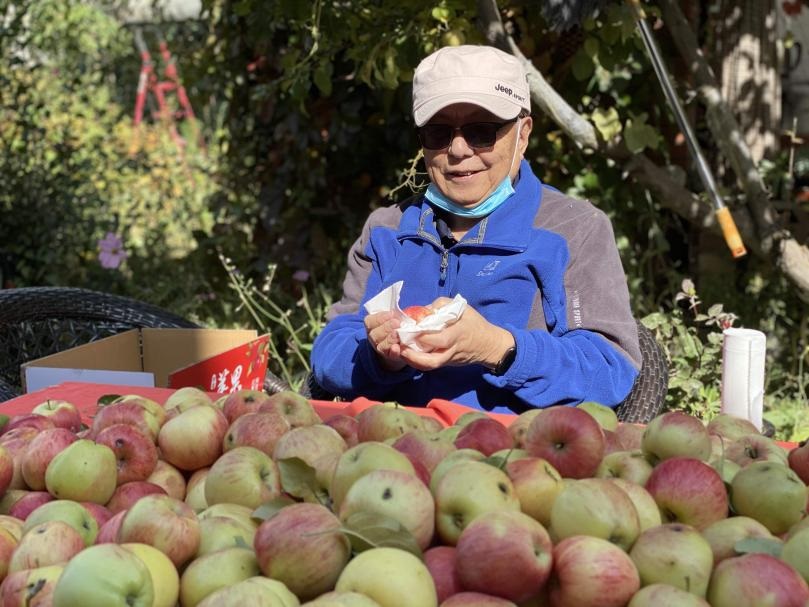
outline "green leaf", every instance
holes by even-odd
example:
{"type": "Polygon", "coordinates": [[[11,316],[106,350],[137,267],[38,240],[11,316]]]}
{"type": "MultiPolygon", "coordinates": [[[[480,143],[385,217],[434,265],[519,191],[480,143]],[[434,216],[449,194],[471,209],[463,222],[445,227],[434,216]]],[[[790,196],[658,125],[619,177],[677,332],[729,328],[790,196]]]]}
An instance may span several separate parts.
{"type": "Polygon", "coordinates": [[[580,81],[584,81],[590,78],[594,72],[594,62],[583,49],[580,49],[574,56],[571,66],[572,73],[575,78],[580,81]]]}
{"type": "Polygon", "coordinates": [[[332,78],[333,70],[331,62],[327,60],[320,63],[314,72],[313,79],[314,83],[323,95],[324,96],[329,96],[332,91],[332,78]]]}
{"type": "Polygon", "coordinates": [[[287,506],[297,503],[297,502],[288,496],[280,496],[262,504],[252,512],[251,517],[262,521],[270,519],[282,509],[287,506]]]}
{"type": "Polygon", "coordinates": [[[656,149],[659,144],[659,136],[656,130],[645,122],[645,120],[639,120],[628,120],[624,132],[624,136],[627,147],[632,153],[638,153],[647,148],[656,149]]]}
{"type": "Polygon", "coordinates": [[[320,501],[320,497],[323,493],[323,489],[317,482],[315,469],[298,457],[278,459],[277,463],[279,470],[282,489],[291,496],[303,499],[320,501]]]}
{"type": "Polygon", "coordinates": [[[393,518],[379,513],[367,511],[359,511],[349,516],[344,522],[343,532],[348,535],[353,551],[357,553],[376,547],[392,547],[407,551],[421,558],[422,552],[414,537],[400,522],[393,518]]]}
{"type": "Polygon", "coordinates": [[[97,407],[100,408],[111,404],[122,396],[118,394],[106,394],[99,397],[97,401],[97,407]]]}
{"type": "Polygon", "coordinates": [[[589,57],[594,58],[598,55],[599,47],[599,42],[597,38],[590,36],[585,39],[583,47],[585,52],[589,57]]]}
{"type": "Polygon", "coordinates": [[[733,547],[737,554],[758,553],[768,554],[776,557],[780,557],[781,552],[783,545],[783,541],[776,538],[767,538],[758,537],[754,538],[746,538],[737,542],[733,547]]]}
{"type": "Polygon", "coordinates": [[[618,113],[614,107],[610,107],[609,109],[605,110],[598,108],[593,112],[591,116],[594,124],[605,141],[609,141],[620,133],[622,129],[618,113]]]}

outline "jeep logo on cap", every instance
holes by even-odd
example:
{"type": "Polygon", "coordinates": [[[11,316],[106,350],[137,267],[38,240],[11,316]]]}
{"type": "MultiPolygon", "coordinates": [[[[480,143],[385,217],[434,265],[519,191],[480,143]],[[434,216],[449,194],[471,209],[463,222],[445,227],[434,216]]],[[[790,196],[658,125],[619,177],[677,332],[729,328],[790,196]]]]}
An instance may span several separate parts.
{"type": "Polygon", "coordinates": [[[510,88],[498,83],[494,88],[495,91],[504,93],[510,97],[511,97],[522,103],[525,99],[523,96],[516,93],[510,88]]]}

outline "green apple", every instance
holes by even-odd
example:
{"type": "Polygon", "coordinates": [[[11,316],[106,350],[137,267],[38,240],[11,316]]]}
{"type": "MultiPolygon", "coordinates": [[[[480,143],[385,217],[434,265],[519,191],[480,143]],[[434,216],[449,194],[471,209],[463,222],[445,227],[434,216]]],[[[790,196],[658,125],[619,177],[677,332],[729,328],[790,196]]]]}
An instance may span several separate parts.
{"type": "Polygon", "coordinates": [[[468,411],[459,416],[455,421],[453,425],[463,428],[470,423],[478,419],[487,419],[488,415],[481,411],[468,411]]]}
{"type": "Polygon", "coordinates": [[[176,409],[175,413],[184,411],[199,404],[212,405],[212,400],[207,393],[198,388],[189,386],[180,388],[170,394],[164,403],[163,408],[169,413],[176,409]]]}
{"type": "Polygon", "coordinates": [[[305,603],[301,607],[380,607],[380,604],[366,595],[355,592],[349,592],[331,591],[322,595],[316,599],[305,603]]]}
{"type": "Polygon", "coordinates": [[[504,469],[514,485],[517,496],[520,502],[522,512],[530,516],[547,528],[550,524],[551,509],[556,498],[562,490],[565,484],[558,472],[546,459],[530,457],[509,462],[504,469]]]}
{"type": "Polygon", "coordinates": [[[752,462],[741,469],[735,476],[731,485],[731,504],[735,513],[753,518],[768,528],[771,533],[777,535],[787,532],[789,528],[805,516],[807,499],[807,489],[796,473],[785,464],[769,461],[752,462]]]}
{"type": "Polygon", "coordinates": [[[243,547],[232,547],[213,552],[197,558],[190,562],[183,572],[180,579],[180,601],[181,605],[190,607],[199,604],[205,597],[220,589],[235,584],[246,579],[261,574],[255,553],[251,548],[243,547]]]}
{"type": "Polygon", "coordinates": [[[519,414],[511,423],[508,427],[509,434],[511,435],[515,446],[519,448],[523,448],[525,435],[532,421],[539,413],[542,409],[530,409],[519,414]]]}
{"type": "Polygon", "coordinates": [[[695,528],[679,523],[669,523],[650,528],[642,532],[628,553],[637,568],[643,586],[658,583],[663,583],[671,585],[701,597],[705,597],[713,567],[713,555],[710,544],[695,528]]]}
{"type": "Polygon", "coordinates": [[[606,454],[599,465],[594,476],[601,478],[621,478],[639,485],[644,485],[648,479],[652,472],[652,466],[646,458],[641,450],[627,451],[629,450],[620,450],[606,454]]]}
{"type": "Polygon", "coordinates": [[[409,473],[415,476],[415,469],[407,456],[391,446],[381,442],[371,441],[358,443],[341,454],[334,469],[330,485],[330,496],[336,510],[340,507],[345,496],[353,483],[359,478],[371,470],[380,469],[397,470],[409,473]]]}
{"type": "Polygon", "coordinates": [[[243,545],[252,546],[258,523],[249,518],[245,520],[227,516],[207,516],[199,517],[200,527],[200,543],[197,553],[197,557],[225,548],[243,545]]]}
{"type": "Polygon", "coordinates": [[[321,419],[308,399],[300,394],[293,391],[282,391],[269,396],[258,408],[258,412],[273,411],[281,413],[293,428],[308,425],[321,423],[321,419]]]}
{"type": "Polygon", "coordinates": [[[682,589],[666,584],[658,583],[642,587],[632,598],[626,607],[711,607],[706,600],[682,589]]]}
{"type": "Polygon", "coordinates": [[[197,607],[242,607],[246,606],[277,607],[300,607],[300,601],[282,582],[261,576],[254,576],[216,591],[206,597],[197,607]]]}
{"type": "Polygon", "coordinates": [[[781,551],[780,558],[789,564],[809,583],[809,529],[803,529],[788,538],[784,544],[781,551]]]}
{"type": "Polygon", "coordinates": [[[240,504],[225,502],[211,505],[199,513],[198,517],[200,521],[208,517],[225,517],[234,519],[245,525],[255,524],[257,527],[258,523],[251,517],[254,509],[240,504]]]}
{"type": "Polygon", "coordinates": [[[394,439],[410,431],[422,429],[421,417],[414,412],[399,406],[393,406],[389,404],[376,404],[364,410],[356,416],[358,421],[358,438],[359,442],[377,441],[382,442],[388,439],[394,439]]]}
{"type": "Polygon", "coordinates": [[[734,462],[743,468],[751,463],[761,461],[771,461],[788,465],[788,452],[773,439],[759,434],[749,434],[732,441],[725,445],[725,458],[734,462]]]}
{"type": "Polygon", "coordinates": [[[513,484],[504,471],[480,461],[462,461],[451,467],[451,473],[445,474],[437,486],[434,496],[436,507],[436,517],[435,524],[438,535],[445,544],[455,545],[461,533],[468,524],[483,513],[498,510],[520,510],[520,503],[513,484]]]}
{"type": "Polygon", "coordinates": [[[90,514],[89,510],[79,503],[71,500],[53,500],[38,507],[27,517],[23,525],[23,535],[35,527],[47,521],[54,520],[60,520],[72,526],[82,537],[87,547],[94,543],[99,531],[99,527],[95,518],[90,514]]]}
{"type": "Polygon", "coordinates": [[[256,448],[247,446],[239,446],[221,455],[211,466],[205,481],[205,497],[208,504],[231,503],[239,504],[251,508],[255,508],[281,494],[280,473],[277,465],[270,456],[256,448]]]}
{"type": "Polygon", "coordinates": [[[129,394],[121,396],[110,404],[115,404],[123,402],[128,402],[136,404],[150,413],[157,421],[159,426],[165,422],[167,415],[166,411],[163,405],[160,404],[152,399],[136,394],[129,394]]]}
{"type": "Polygon", "coordinates": [[[148,568],[144,562],[132,552],[115,544],[107,543],[87,547],[68,562],[55,586],[53,593],[53,607],[153,607],[155,598],[153,582],[148,568]]]}
{"type": "Polygon", "coordinates": [[[660,510],[652,495],[642,486],[630,481],[620,478],[612,478],[608,480],[623,490],[629,497],[633,503],[638,515],[640,533],[650,528],[661,524],[662,522],[660,510]]]}
{"type": "Polygon", "coordinates": [[[614,431],[618,428],[619,421],[614,409],[600,403],[593,401],[585,401],[577,405],[577,407],[586,411],[596,419],[603,429],[610,431],[614,431]]]}
{"type": "Polygon", "coordinates": [[[468,449],[457,449],[446,456],[439,462],[433,470],[430,479],[430,490],[434,495],[438,485],[449,469],[459,462],[466,461],[481,461],[486,458],[479,450],[468,449]]]}
{"type": "Polygon", "coordinates": [[[186,483],[186,493],[184,500],[196,512],[200,512],[206,509],[208,505],[205,495],[205,480],[211,467],[204,467],[193,472],[186,483]]]}
{"type": "Polygon", "coordinates": [[[115,454],[108,446],[96,443],[88,439],[80,439],[68,445],[54,456],[47,467],[45,475],[45,485],[48,492],[58,499],[95,502],[102,505],[107,503],[117,487],[117,462],[115,454]]]}
{"type": "Polygon", "coordinates": [[[714,522],[701,530],[702,535],[710,544],[714,558],[714,567],[724,559],[734,557],[739,555],[735,548],[739,541],[751,538],[763,538],[772,540],[776,539],[763,524],[747,516],[737,515],[714,522]]]}
{"type": "Polygon", "coordinates": [[[380,547],[367,550],[357,555],[346,565],[336,583],[335,590],[357,592],[368,596],[377,602],[382,607],[437,607],[438,603],[435,586],[430,573],[423,561],[409,552],[392,547],[380,547]]]}
{"type": "Polygon", "coordinates": [[[153,607],[175,607],[179,597],[179,575],[175,566],[165,553],[151,545],[140,543],[125,543],[120,545],[141,559],[149,570],[153,584],[155,597],[153,607]]]}
{"type": "Polygon", "coordinates": [[[162,459],[181,470],[192,471],[211,466],[222,453],[223,443],[228,427],[228,422],[223,412],[210,404],[204,405],[195,405],[168,419],[160,428],[157,440],[162,459]]]}
{"type": "Polygon", "coordinates": [[[707,429],[709,434],[722,437],[727,442],[734,441],[744,436],[752,434],[760,434],[758,428],[749,420],[726,413],[719,413],[708,422],[707,429]]]}
{"type": "Polygon", "coordinates": [[[643,434],[641,442],[641,448],[644,454],[653,465],[665,459],[677,456],[694,458],[706,461],[711,457],[711,441],[707,429],[700,419],[680,411],[668,411],[657,416],[649,422],[643,434]]]}

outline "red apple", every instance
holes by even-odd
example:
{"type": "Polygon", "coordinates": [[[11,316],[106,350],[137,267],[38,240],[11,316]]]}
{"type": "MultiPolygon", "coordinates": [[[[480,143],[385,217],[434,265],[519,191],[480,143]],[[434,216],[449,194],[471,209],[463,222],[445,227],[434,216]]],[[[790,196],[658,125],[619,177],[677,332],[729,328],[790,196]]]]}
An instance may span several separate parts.
{"type": "Polygon", "coordinates": [[[111,510],[105,506],[97,503],[86,501],[78,502],[87,509],[87,510],[96,521],[99,528],[107,521],[111,518],[113,514],[111,510]]]}
{"type": "Polygon", "coordinates": [[[28,491],[14,503],[9,510],[9,515],[24,521],[32,511],[41,505],[55,499],[51,494],[46,491],[28,491]]]}
{"type": "Polygon", "coordinates": [[[162,459],[182,470],[192,471],[209,466],[222,454],[223,441],[228,428],[228,422],[223,412],[211,405],[196,405],[167,420],[160,429],[158,439],[162,459]]]}
{"type": "Polygon", "coordinates": [[[642,438],[645,427],[644,425],[625,422],[621,422],[614,432],[615,436],[622,446],[624,450],[641,450],[642,438]]]}
{"type": "Polygon", "coordinates": [[[222,410],[230,424],[243,415],[247,413],[256,413],[261,405],[269,399],[269,395],[265,392],[258,390],[253,390],[243,389],[229,394],[222,403],[222,410]]]}
{"type": "Polygon", "coordinates": [[[605,440],[602,428],[590,414],[578,408],[565,406],[555,406],[543,410],[535,416],[529,427],[524,440],[525,449],[532,456],[546,459],[563,477],[576,479],[590,477],[594,475],[604,455],[605,449],[605,440]]]}
{"type": "Polygon", "coordinates": [[[514,607],[515,605],[512,601],[480,592],[463,591],[453,595],[440,603],[440,607],[514,607]]]}
{"type": "Polygon", "coordinates": [[[132,424],[112,424],[99,432],[95,438],[96,443],[106,445],[115,453],[117,464],[117,485],[133,481],[143,481],[151,475],[157,463],[158,453],[155,443],[141,430],[132,424]]]}
{"type": "Polygon", "coordinates": [[[41,491],[45,489],[45,473],[48,465],[54,457],[66,447],[77,440],[76,434],[66,428],[54,427],[42,431],[31,440],[20,461],[20,471],[27,486],[33,490],[41,491]]]}
{"type": "Polygon", "coordinates": [[[121,423],[134,425],[155,442],[161,426],[157,417],[147,409],[132,401],[124,401],[101,407],[93,418],[90,435],[94,437],[108,426],[121,423]]]}
{"type": "Polygon", "coordinates": [[[788,465],[801,479],[805,484],[809,484],[809,441],[803,440],[796,446],[789,450],[788,455],[788,465]]]}
{"type": "Polygon", "coordinates": [[[154,483],[146,481],[130,481],[119,485],[108,502],[107,507],[112,514],[128,509],[141,498],[147,495],[158,494],[167,495],[166,489],[154,483]]]}
{"type": "Polygon", "coordinates": [[[32,428],[37,431],[41,431],[45,429],[55,427],[53,420],[46,416],[34,413],[25,413],[12,416],[4,427],[3,432],[4,435],[12,430],[16,428],[32,428]]]}
{"type": "Polygon", "coordinates": [[[352,447],[358,443],[358,421],[355,417],[345,414],[335,414],[324,421],[325,424],[335,429],[345,441],[348,447],[352,447]]]}
{"type": "Polygon", "coordinates": [[[668,411],[657,416],[649,422],[642,436],[641,449],[653,465],[670,457],[690,457],[705,461],[709,459],[711,452],[711,441],[707,429],[701,420],[693,416],[680,411],[668,411]]]}
{"type": "Polygon", "coordinates": [[[402,311],[405,315],[417,322],[419,322],[428,316],[434,314],[434,311],[430,308],[426,306],[420,305],[412,305],[404,308],[402,311]]]}
{"type": "Polygon", "coordinates": [[[551,605],[555,607],[624,607],[641,586],[638,572],[633,562],[624,550],[601,538],[580,535],[567,538],[556,544],[553,550],[553,571],[548,585],[551,605]]]}
{"type": "Polygon", "coordinates": [[[246,413],[240,416],[231,423],[224,437],[223,444],[223,452],[238,446],[252,446],[271,456],[279,439],[292,428],[286,418],[276,411],[259,413],[246,413]]]}
{"type": "Polygon", "coordinates": [[[107,543],[116,543],[118,534],[123,518],[126,514],[126,510],[121,510],[115,514],[102,525],[99,530],[94,543],[98,544],[107,543]]]}
{"type": "Polygon", "coordinates": [[[472,421],[461,429],[454,442],[457,449],[470,448],[480,451],[487,456],[500,450],[514,448],[513,440],[505,425],[492,418],[481,418],[472,421]]]}
{"type": "Polygon", "coordinates": [[[463,590],[456,566],[456,547],[452,546],[437,545],[430,548],[423,553],[423,559],[435,583],[439,605],[443,603],[447,598],[458,593],[463,590]]]}
{"type": "Polygon", "coordinates": [[[13,572],[51,565],[64,564],[86,547],[82,535],[66,522],[59,520],[49,520],[31,528],[23,535],[15,549],[10,561],[8,571],[13,572]]]}
{"type": "Polygon", "coordinates": [[[752,607],[760,605],[771,605],[781,607],[804,607],[809,601],[809,589],[806,582],[795,569],[777,557],[762,553],[752,553],[726,559],[719,563],[714,570],[708,589],[707,598],[712,607],[752,607]]]}
{"type": "Polygon", "coordinates": [[[47,400],[33,407],[32,413],[42,415],[51,419],[56,427],[64,428],[76,433],[80,431],[82,426],[81,414],[78,408],[73,403],[63,400],[47,400]]]}
{"type": "Polygon", "coordinates": [[[396,450],[405,454],[413,462],[420,462],[430,475],[440,461],[457,448],[452,441],[438,433],[428,433],[422,430],[413,430],[405,433],[395,439],[392,445],[396,450]]]}
{"type": "Polygon", "coordinates": [[[64,569],[64,565],[52,565],[36,568],[9,573],[0,586],[0,604],[4,607],[46,607],[53,604],[53,590],[58,579],[64,569]]]}
{"type": "Polygon", "coordinates": [[[307,398],[296,392],[289,390],[275,393],[269,396],[266,401],[259,405],[258,412],[275,411],[281,413],[287,420],[292,428],[308,425],[317,424],[323,422],[313,406],[307,398]]]}
{"type": "Polygon", "coordinates": [[[518,603],[526,600],[539,593],[550,575],[552,564],[552,543],[547,531],[539,522],[520,512],[503,510],[485,513],[474,520],[462,531],[456,546],[456,559],[458,575],[464,589],[494,595],[518,603]]]}
{"type": "Polygon", "coordinates": [[[729,503],[726,487],[717,471],[709,465],[698,459],[686,457],[672,457],[661,462],[655,466],[645,486],[660,508],[662,522],[680,522],[701,529],[728,516],[729,503]]]}

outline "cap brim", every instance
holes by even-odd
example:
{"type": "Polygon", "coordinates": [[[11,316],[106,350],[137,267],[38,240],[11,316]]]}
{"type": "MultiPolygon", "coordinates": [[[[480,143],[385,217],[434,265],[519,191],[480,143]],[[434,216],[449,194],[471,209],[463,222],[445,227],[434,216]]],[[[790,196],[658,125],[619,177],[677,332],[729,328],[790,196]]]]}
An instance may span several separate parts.
{"type": "Polygon", "coordinates": [[[414,123],[418,127],[422,126],[439,111],[451,105],[464,103],[478,106],[488,111],[499,118],[507,121],[517,117],[523,108],[519,105],[500,96],[490,95],[484,95],[479,92],[472,94],[458,92],[433,98],[413,110],[414,123]]]}

